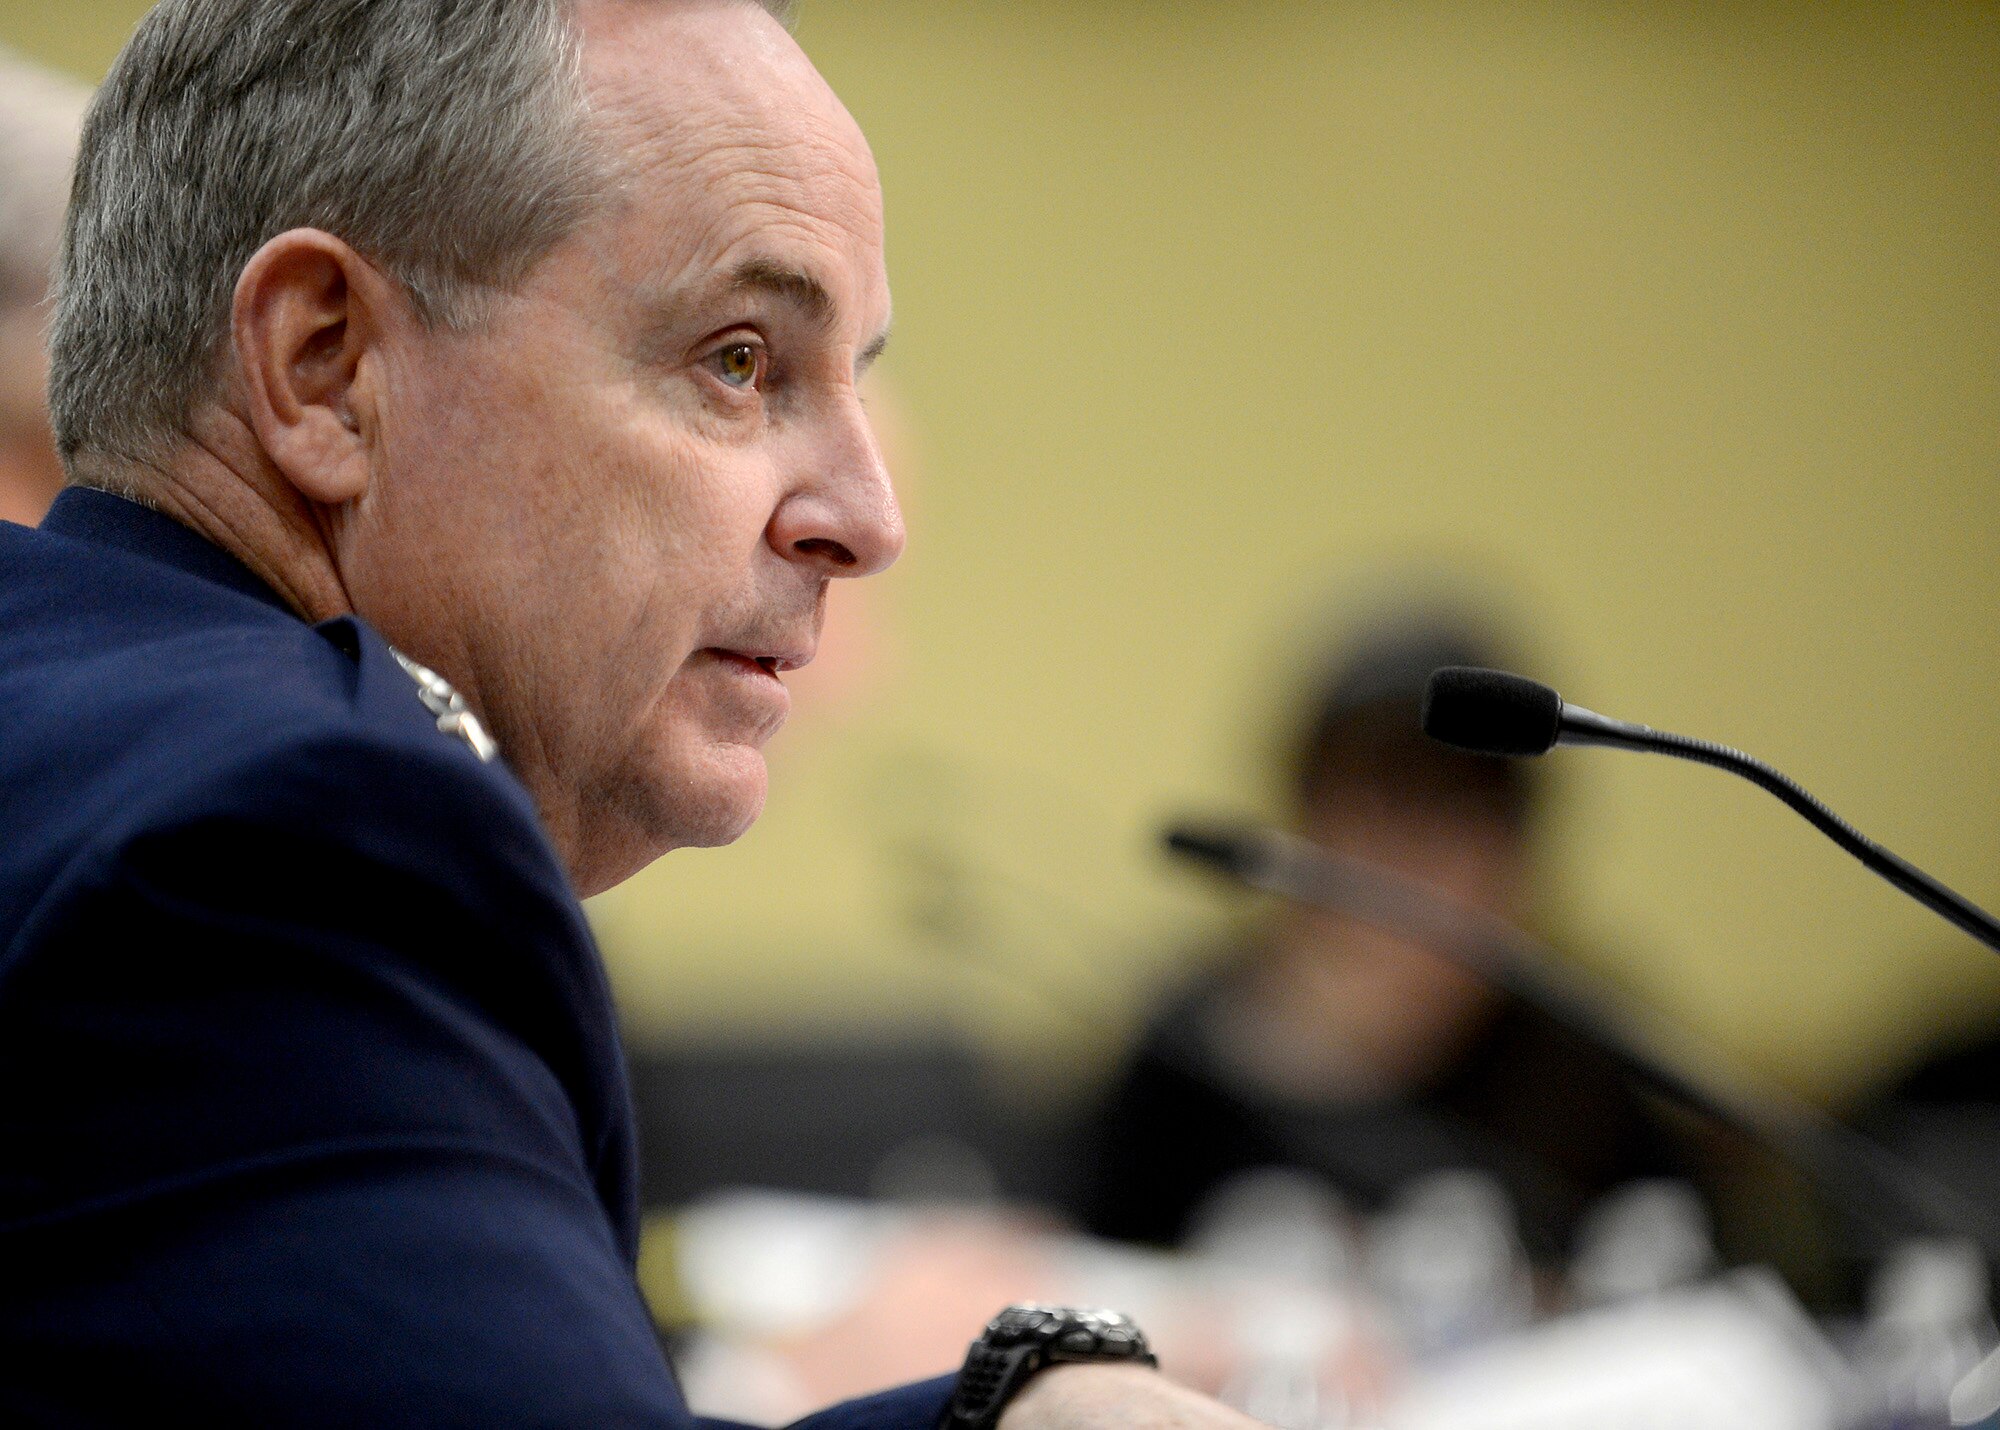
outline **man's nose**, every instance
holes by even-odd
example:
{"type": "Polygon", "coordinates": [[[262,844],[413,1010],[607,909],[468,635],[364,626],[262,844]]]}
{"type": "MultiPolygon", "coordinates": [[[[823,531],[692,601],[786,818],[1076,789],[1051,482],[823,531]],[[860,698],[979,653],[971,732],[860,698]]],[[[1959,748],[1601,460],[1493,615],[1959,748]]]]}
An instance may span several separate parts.
{"type": "Polygon", "coordinates": [[[903,518],[881,450],[857,398],[827,442],[812,453],[814,473],[780,503],[767,535],[780,556],[814,565],[828,577],[861,577],[884,571],[899,557],[907,540],[903,518]]]}

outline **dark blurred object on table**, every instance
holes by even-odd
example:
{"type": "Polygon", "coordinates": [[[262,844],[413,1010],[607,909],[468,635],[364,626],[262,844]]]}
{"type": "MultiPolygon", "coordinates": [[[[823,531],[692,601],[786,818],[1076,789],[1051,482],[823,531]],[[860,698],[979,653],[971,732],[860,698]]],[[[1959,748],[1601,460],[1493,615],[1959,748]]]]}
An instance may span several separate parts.
{"type": "MultiPolygon", "coordinates": [[[[1977,1208],[2000,1208],[2000,1029],[1991,1027],[1939,1041],[1924,1052],[1917,1061],[1859,1100],[1852,1115],[1854,1122],[1875,1139],[1977,1208]]],[[[1992,1244],[1990,1234],[1984,1250],[1989,1263],[2000,1268],[2000,1245],[1992,1244]]]]}
{"type": "Polygon", "coordinates": [[[631,1069],[639,1127],[642,1196],[648,1207],[680,1207],[714,1193],[742,1188],[768,1188],[836,1197],[880,1197],[899,1202],[1054,1204],[1069,1193],[1067,1144],[1060,1134],[995,1094],[990,1067],[975,1051],[941,1033],[879,1029],[868,1036],[762,1034],[735,1038],[711,1037],[633,1049],[631,1069]]]}

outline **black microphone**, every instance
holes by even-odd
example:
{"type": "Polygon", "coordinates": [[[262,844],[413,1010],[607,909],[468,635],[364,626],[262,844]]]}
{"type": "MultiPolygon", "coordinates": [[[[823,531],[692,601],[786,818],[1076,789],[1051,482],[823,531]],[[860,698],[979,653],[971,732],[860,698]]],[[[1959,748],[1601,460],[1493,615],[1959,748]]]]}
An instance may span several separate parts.
{"type": "Polygon", "coordinates": [[[1867,838],[1793,780],[1737,749],[1607,717],[1566,702],[1551,687],[1502,671],[1449,666],[1431,674],[1421,716],[1424,732],[1445,744],[1476,753],[1500,756],[1538,756],[1560,744],[1601,745],[1672,756],[1730,771],[1773,794],[1873,872],[1993,950],[2000,951],[2000,920],[1884,847],[1867,838]]]}

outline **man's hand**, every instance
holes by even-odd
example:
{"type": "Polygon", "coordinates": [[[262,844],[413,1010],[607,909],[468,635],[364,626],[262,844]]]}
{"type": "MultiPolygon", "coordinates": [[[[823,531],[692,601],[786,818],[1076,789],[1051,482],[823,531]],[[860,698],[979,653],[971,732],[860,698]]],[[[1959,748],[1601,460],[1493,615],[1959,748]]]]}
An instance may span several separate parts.
{"type": "Polygon", "coordinates": [[[1256,1430],[1260,1423],[1174,1382],[1154,1370],[1138,1366],[1079,1364],[1052,1367],[1035,1376],[1011,1403],[1000,1419],[999,1430],[1256,1430]]]}

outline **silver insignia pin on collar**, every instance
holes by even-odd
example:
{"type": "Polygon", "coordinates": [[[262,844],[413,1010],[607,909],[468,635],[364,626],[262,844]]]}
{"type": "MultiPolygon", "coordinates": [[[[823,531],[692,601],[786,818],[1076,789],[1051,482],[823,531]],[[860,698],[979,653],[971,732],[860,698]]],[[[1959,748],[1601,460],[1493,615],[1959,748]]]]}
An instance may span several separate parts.
{"type": "Polygon", "coordinates": [[[438,674],[391,647],[391,654],[417,684],[419,699],[434,717],[439,731],[462,739],[482,762],[490,762],[498,755],[498,748],[460,694],[438,674]]]}

